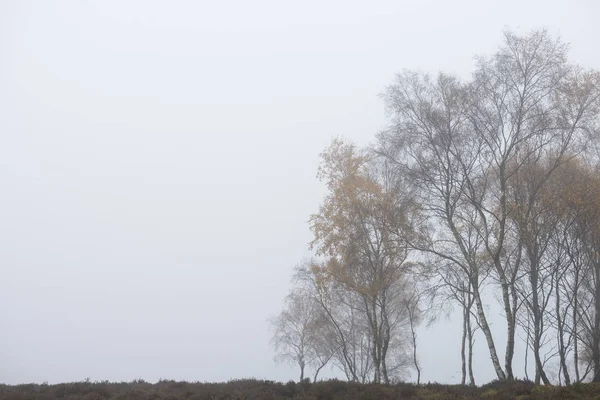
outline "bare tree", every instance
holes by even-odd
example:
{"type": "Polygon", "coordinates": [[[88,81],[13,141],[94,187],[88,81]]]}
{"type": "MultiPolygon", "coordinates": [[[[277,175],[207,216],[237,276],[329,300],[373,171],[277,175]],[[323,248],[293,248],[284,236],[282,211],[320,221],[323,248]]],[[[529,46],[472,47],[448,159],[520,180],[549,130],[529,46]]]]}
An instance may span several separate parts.
{"type": "Polygon", "coordinates": [[[416,328],[420,324],[422,317],[422,311],[420,307],[420,297],[421,293],[417,290],[413,289],[413,295],[404,299],[404,304],[408,317],[412,348],[412,362],[417,375],[417,385],[419,385],[421,380],[421,366],[418,357],[417,343],[418,345],[416,328]]]}
{"type": "Polygon", "coordinates": [[[302,291],[295,290],[286,297],[284,309],[270,321],[273,334],[271,342],[276,352],[275,361],[293,363],[297,364],[300,369],[300,381],[304,380],[306,367],[313,369],[314,373],[314,380],[316,380],[320,371],[328,364],[336,350],[335,346],[330,343],[330,337],[328,333],[327,321],[320,306],[313,298],[302,291]]]}
{"type": "Polygon", "coordinates": [[[311,303],[301,296],[293,294],[286,299],[285,309],[276,317],[271,319],[271,326],[273,330],[273,336],[271,342],[275,349],[276,353],[275,361],[297,363],[300,369],[300,382],[304,379],[305,368],[308,362],[309,352],[309,341],[310,336],[309,332],[312,318],[311,311],[311,303]]]}
{"type": "Polygon", "coordinates": [[[429,76],[407,72],[399,76],[395,84],[389,88],[386,94],[386,100],[394,118],[394,124],[391,130],[382,133],[378,153],[395,163],[397,173],[413,186],[424,217],[422,224],[425,238],[410,243],[413,248],[432,255],[440,260],[434,264],[450,266],[468,281],[474,297],[479,320],[486,339],[494,367],[499,378],[505,377],[498,358],[495,344],[486,317],[480,289],[485,272],[481,269],[490,263],[483,256],[483,243],[479,234],[479,227],[486,223],[481,214],[476,212],[472,203],[483,196],[477,192],[487,187],[475,179],[478,155],[483,149],[483,141],[470,137],[470,131],[466,128],[467,120],[464,114],[466,90],[462,84],[453,78],[441,74],[434,82],[429,76]]]}
{"type": "Polygon", "coordinates": [[[423,318],[423,299],[461,306],[463,334],[461,338],[462,383],[475,384],[472,361],[475,331],[481,329],[498,379],[514,379],[513,364],[517,331],[525,333],[527,364],[530,350],[535,368],[535,380],[544,384],[581,382],[593,372],[593,380],[600,381],[600,185],[593,167],[600,152],[600,73],[567,64],[567,46],[542,30],[519,36],[507,31],[500,49],[490,57],[478,57],[475,71],[468,82],[442,73],[435,77],[405,70],[383,94],[392,122],[389,128],[380,134],[375,149],[367,150],[337,139],[322,153],[318,176],[326,185],[327,193],[317,213],[311,216],[310,225],[315,239],[310,243],[320,261],[311,260],[296,270],[294,292],[310,310],[310,318],[289,299],[279,321],[294,320],[300,323],[285,328],[294,335],[280,335],[275,342],[282,358],[299,364],[302,378],[307,365],[314,370],[315,381],[322,368],[330,362],[354,382],[392,382],[414,367],[419,383],[422,371],[418,359],[416,326],[423,318]],[[483,300],[491,289],[502,306],[506,336],[503,364],[500,359],[483,300]]]}
{"type": "Polygon", "coordinates": [[[407,226],[406,210],[411,204],[409,200],[404,198],[394,180],[388,180],[386,164],[375,164],[367,153],[360,151],[353,145],[336,139],[322,155],[319,177],[326,182],[329,191],[320,208],[319,212],[311,217],[311,228],[316,238],[312,243],[318,254],[327,258],[320,272],[322,277],[335,283],[339,289],[347,292],[350,298],[358,298],[360,302],[355,309],[364,316],[372,343],[369,345],[374,382],[390,383],[390,370],[399,371],[397,361],[391,366],[389,355],[391,350],[397,353],[402,342],[397,337],[401,332],[402,323],[407,317],[406,309],[402,305],[409,265],[406,261],[409,250],[403,235],[407,226]]]}
{"type": "MultiPolygon", "coordinates": [[[[543,372],[541,350],[544,333],[544,308],[551,296],[550,289],[538,298],[540,288],[546,290],[547,284],[538,280],[548,237],[540,228],[551,225],[536,212],[540,193],[552,171],[565,160],[565,153],[580,151],[597,125],[598,89],[596,73],[583,71],[566,63],[567,47],[541,30],[522,36],[506,32],[504,43],[493,57],[479,57],[472,80],[464,83],[441,73],[435,81],[426,75],[408,72],[402,73],[384,95],[393,120],[391,128],[380,135],[378,152],[396,164],[398,173],[414,185],[433,231],[428,242],[418,243],[415,247],[454,264],[469,281],[480,325],[486,339],[492,362],[499,379],[514,378],[512,367],[519,301],[520,272],[526,261],[529,292],[527,299],[532,314],[533,351],[537,370],[546,384],[550,382],[543,372]],[[480,274],[484,266],[491,267],[501,295],[507,330],[504,370],[500,363],[481,299],[480,274]],[[511,192],[511,183],[527,175],[525,187],[517,185],[521,190],[511,192]]],[[[551,280],[554,276],[549,269],[545,276],[551,280]]]]}
{"type": "Polygon", "coordinates": [[[319,306],[318,312],[319,316],[321,337],[326,339],[319,342],[319,346],[323,346],[322,354],[331,354],[331,362],[344,373],[349,381],[358,382],[368,379],[372,371],[371,356],[371,340],[365,326],[364,315],[360,311],[360,300],[354,295],[344,290],[338,283],[323,276],[321,263],[315,260],[309,260],[296,267],[294,277],[297,290],[314,300],[319,306]]]}
{"type": "MultiPolygon", "coordinates": [[[[536,311],[541,314],[542,322],[538,322],[540,331],[550,328],[555,329],[555,339],[557,350],[559,375],[557,381],[567,384],[585,379],[592,365],[593,357],[593,340],[589,340],[593,335],[595,319],[595,280],[593,270],[593,262],[594,250],[589,251],[587,238],[594,235],[598,228],[596,208],[599,183],[594,176],[594,172],[575,158],[571,157],[555,169],[540,193],[540,204],[534,207],[537,218],[529,226],[537,227],[538,233],[536,237],[526,239],[530,243],[540,243],[544,245],[537,253],[542,255],[540,265],[535,272],[536,276],[541,277],[536,290],[544,300],[544,294],[548,293],[553,297],[554,307],[547,309],[545,299],[536,311]],[[571,353],[573,360],[571,369],[568,359],[571,353]],[[579,369],[583,360],[583,374],[579,369]],[[579,343],[584,343],[583,353],[579,343]]],[[[523,298],[530,313],[530,320],[535,320],[530,297],[523,298]]],[[[533,351],[536,343],[534,328],[531,342],[533,351]]]]}
{"type": "Polygon", "coordinates": [[[590,360],[593,370],[593,382],[600,382],[600,242],[600,181],[596,171],[579,167],[580,180],[571,179],[579,183],[575,185],[571,184],[567,186],[570,191],[566,199],[569,205],[577,210],[575,222],[571,232],[577,236],[577,241],[571,249],[577,248],[577,253],[581,258],[575,259],[573,265],[577,274],[581,274],[581,279],[577,288],[577,338],[583,347],[580,351],[583,360],[590,360]]]}
{"type": "Polygon", "coordinates": [[[320,307],[313,311],[315,312],[311,333],[311,361],[309,362],[310,366],[313,371],[313,382],[317,381],[319,374],[324,367],[330,364],[338,349],[335,340],[329,329],[329,323],[326,315],[320,307]]]}

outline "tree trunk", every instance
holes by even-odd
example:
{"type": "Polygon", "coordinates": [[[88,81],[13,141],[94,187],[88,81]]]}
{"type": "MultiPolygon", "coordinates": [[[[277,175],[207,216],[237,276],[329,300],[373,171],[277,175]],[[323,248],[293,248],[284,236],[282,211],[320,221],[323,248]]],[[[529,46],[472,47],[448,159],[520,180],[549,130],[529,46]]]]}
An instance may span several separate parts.
{"type": "Polygon", "coordinates": [[[386,300],[385,291],[382,296],[384,300],[382,301],[381,310],[381,318],[383,331],[383,340],[381,353],[382,367],[382,372],[383,380],[386,385],[390,383],[387,366],[387,356],[389,345],[391,338],[391,330],[388,317],[385,298],[386,300]]]}
{"type": "Polygon", "coordinates": [[[506,321],[507,321],[507,337],[505,353],[505,374],[498,365],[496,369],[497,375],[500,370],[502,376],[498,378],[513,380],[512,361],[514,353],[515,329],[515,319],[512,310],[510,301],[509,286],[504,268],[501,261],[501,252],[504,246],[504,242],[506,235],[507,201],[507,191],[506,164],[504,159],[499,166],[500,188],[500,204],[501,213],[498,244],[496,249],[493,253],[493,262],[500,281],[506,321]]]}
{"type": "Polygon", "coordinates": [[[414,325],[414,315],[409,311],[410,318],[409,319],[412,337],[413,357],[413,361],[415,368],[417,372],[417,385],[421,384],[420,383],[421,372],[417,356],[417,337],[414,325]]]}
{"type": "Polygon", "coordinates": [[[491,360],[497,376],[499,380],[505,380],[506,376],[500,364],[497,354],[492,334],[486,317],[481,299],[477,282],[473,281],[472,280],[471,284],[474,294],[476,307],[478,315],[480,321],[480,325],[486,339],[490,355],[491,360]]]}
{"type": "Polygon", "coordinates": [[[576,381],[576,382],[580,382],[579,362],[578,347],[578,320],[577,316],[579,306],[578,305],[578,299],[579,271],[580,270],[576,269],[574,278],[573,309],[573,341],[574,339],[573,347],[574,345],[573,359],[576,381]]]}
{"type": "Polygon", "coordinates": [[[507,338],[505,354],[505,363],[506,379],[510,380],[514,379],[514,376],[512,368],[512,363],[514,355],[515,335],[515,317],[513,314],[510,300],[509,287],[509,283],[502,283],[502,294],[504,305],[504,310],[506,315],[507,327],[507,338]]]}
{"type": "Polygon", "coordinates": [[[319,373],[327,363],[322,363],[315,371],[315,375],[313,377],[313,382],[316,382],[318,377],[319,377],[319,373]]]}
{"type": "Polygon", "coordinates": [[[570,385],[571,382],[567,367],[566,358],[566,351],[564,339],[564,322],[561,316],[560,299],[560,286],[559,284],[561,275],[556,280],[555,284],[556,312],[558,332],[557,332],[559,344],[559,353],[561,369],[565,380],[565,385],[570,385]]]}
{"type": "Polygon", "coordinates": [[[467,324],[468,342],[469,346],[468,351],[468,366],[470,385],[475,387],[475,381],[473,371],[473,348],[474,344],[473,337],[473,331],[471,321],[471,315],[470,311],[473,303],[473,299],[471,297],[469,300],[469,307],[467,315],[467,324]]]}
{"type": "Polygon", "coordinates": [[[594,266],[593,274],[594,274],[595,295],[594,304],[594,328],[592,334],[592,341],[593,371],[593,382],[600,382],[600,266],[597,261],[594,266]]]}
{"type": "Polygon", "coordinates": [[[390,334],[389,330],[390,329],[386,330],[386,335],[384,340],[384,344],[383,344],[381,361],[382,367],[381,372],[382,370],[383,383],[387,385],[388,384],[390,383],[388,374],[386,358],[387,354],[387,350],[389,345],[390,338],[390,334]]]}
{"type": "Polygon", "coordinates": [[[537,251],[529,247],[528,252],[530,263],[529,277],[531,288],[531,312],[533,316],[533,323],[534,325],[533,334],[534,332],[532,348],[536,367],[536,384],[539,384],[541,379],[545,385],[549,385],[550,383],[543,369],[543,365],[540,354],[542,330],[542,311],[540,306],[538,289],[539,283],[539,261],[537,257],[537,251]]]}
{"type": "Polygon", "coordinates": [[[534,336],[533,349],[534,357],[536,365],[536,384],[540,384],[540,378],[545,385],[550,385],[550,381],[547,377],[543,368],[543,365],[540,354],[541,340],[541,317],[539,309],[537,290],[533,289],[532,295],[532,299],[533,307],[537,309],[533,311],[534,321],[534,336]]]}
{"type": "Polygon", "coordinates": [[[466,353],[465,355],[466,350],[467,330],[467,311],[468,313],[466,302],[463,306],[463,329],[461,341],[461,384],[464,385],[466,384],[466,376],[467,372],[466,361],[466,353]]]}

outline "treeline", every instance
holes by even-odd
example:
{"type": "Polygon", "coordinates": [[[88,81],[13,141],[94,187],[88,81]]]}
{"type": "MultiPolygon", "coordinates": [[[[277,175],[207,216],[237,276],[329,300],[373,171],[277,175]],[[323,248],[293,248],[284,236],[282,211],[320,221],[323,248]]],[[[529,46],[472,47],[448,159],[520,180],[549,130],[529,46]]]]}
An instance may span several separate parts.
{"type": "Polygon", "coordinates": [[[600,97],[600,72],[568,63],[566,45],[543,30],[520,36],[508,31],[495,55],[476,57],[476,68],[468,81],[443,73],[434,76],[414,71],[402,71],[383,94],[390,122],[367,149],[336,139],[322,154],[317,176],[328,187],[318,212],[310,217],[314,258],[300,263],[295,270],[292,289],[280,314],[272,319],[273,343],[279,360],[298,364],[302,381],[309,370],[314,381],[325,366],[331,365],[342,371],[350,382],[388,383],[405,379],[410,372],[420,382],[419,348],[415,326],[434,317],[444,303],[460,307],[463,333],[461,343],[462,383],[476,384],[472,365],[474,335],[482,335],[498,380],[515,380],[514,356],[523,357],[535,367],[534,383],[569,384],[591,380],[600,383],[600,97]],[[504,316],[494,324],[507,333],[506,343],[494,341],[485,299],[498,297],[504,316]],[[525,338],[526,353],[515,355],[516,338],[525,338]]]}

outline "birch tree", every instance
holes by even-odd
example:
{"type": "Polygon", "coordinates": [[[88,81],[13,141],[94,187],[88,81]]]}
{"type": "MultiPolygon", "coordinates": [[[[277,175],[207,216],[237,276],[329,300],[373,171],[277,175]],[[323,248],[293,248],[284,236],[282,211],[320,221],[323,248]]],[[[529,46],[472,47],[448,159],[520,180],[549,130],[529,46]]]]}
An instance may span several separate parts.
{"type": "Polygon", "coordinates": [[[403,196],[395,181],[389,180],[385,164],[376,164],[369,153],[362,152],[353,145],[339,140],[334,140],[331,145],[322,155],[319,176],[327,185],[328,191],[318,213],[312,216],[310,222],[315,238],[312,244],[318,255],[326,258],[321,274],[361,300],[357,310],[364,314],[372,343],[370,347],[374,382],[390,383],[391,370],[399,371],[398,367],[401,357],[398,347],[402,342],[397,336],[403,332],[402,325],[407,319],[407,310],[403,305],[409,264],[407,260],[409,250],[404,235],[409,231],[406,214],[411,204],[410,199],[403,196]],[[393,351],[397,354],[393,362],[389,356],[393,351]],[[387,228],[394,225],[394,231],[387,228]]]}
{"type": "Polygon", "coordinates": [[[413,182],[432,229],[429,242],[416,245],[418,249],[453,263],[470,283],[479,322],[487,343],[492,364],[499,379],[512,379],[514,375],[512,368],[519,301],[518,278],[526,260],[530,292],[530,307],[533,311],[534,358],[543,380],[548,382],[541,368],[542,361],[539,352],[544,321],[541,304],[549,299],[548,292],[543,299],[538,298],[538,274],[546,237],[534,227],[540,220],[534,211],[540,192],[552,171],[565,160],[565,154],[582,151],[593,132],[597,132],[598,87],[596,74],[567,64],[567,46],[544,31],[535,31],[522,37],[506,31],[503,44],[492,57],[479,57],[471,81],[464,82],[441,73],[435,80],[426,74],[407,72],[400,74],[384,95],[392,120],[391,128],[380,135],[378,152],[397,166],[397,172],[413,182]],[[501,295],[507,333],[504,366],[500,361],[481,298],[481,270],[490,267],[501,295]],[[531,167],[538,172],[517,200],[521,214],[517,221],[511,202],[511,181],[531,167]],[[546,169],[536,169],[543,158],[547,162],[546,169]]]}

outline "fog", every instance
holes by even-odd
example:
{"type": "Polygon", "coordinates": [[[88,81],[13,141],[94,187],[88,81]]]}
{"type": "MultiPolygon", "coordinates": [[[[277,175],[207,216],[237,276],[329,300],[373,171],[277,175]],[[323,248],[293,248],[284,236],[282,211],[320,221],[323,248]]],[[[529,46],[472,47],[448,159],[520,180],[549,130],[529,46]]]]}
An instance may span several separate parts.
{"type": "MultiPolygon", "coordinates": [[[[342,136],[364,146],[388,123],[380,94],[404,68],[469,76],[475,55],[494,52],[506,27],[523,33],[542,26],[571,44],[570,59],[587,67],[600,68],[598,48],[600,4],[592,1],[373,1],[285,2],[273,1],[10,1],[0,2],[0,331],[0,381],[7,383],[104,380],[161,379],[215,381],[251,377],[285,381],[298,378],[294,367],[274,364],[267,319],[279,311],[295,264],[311,254],[307,246],[311,238],[307,221],[322,199],[324,188],[316,177],[319,154],[333,137],[342,136]]],[[[432,326],[419,328],[423,381],[458,382],[460,375],[460,322],[442,319],[432,326]]],[[[479,383],[495,377],[484,347],[475,353],[476,377],[479,383]]],[[[492,323],[503,318],[490,298],[492,323]]],[[[514,369],[521,374],[521,361],[517,356],[514,369]]],[[[485,346],[483,337],[477,337],[477,346],[485,346]]],[[[502,344],[502,328],[495,339],[502,344]]]]}

